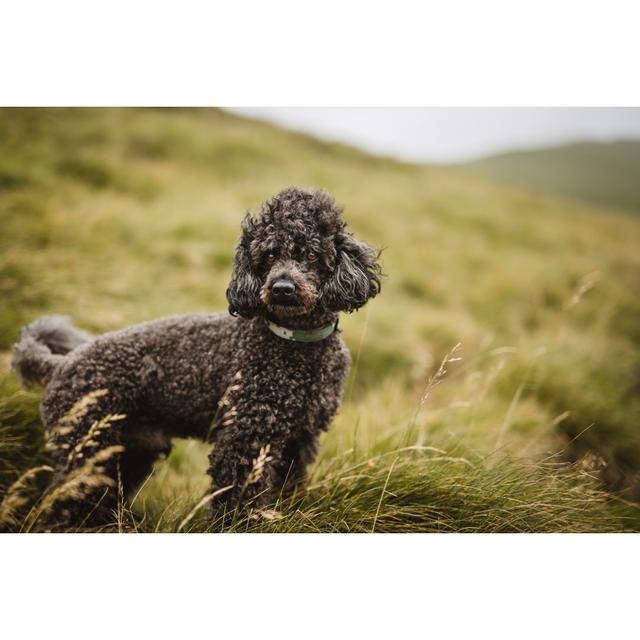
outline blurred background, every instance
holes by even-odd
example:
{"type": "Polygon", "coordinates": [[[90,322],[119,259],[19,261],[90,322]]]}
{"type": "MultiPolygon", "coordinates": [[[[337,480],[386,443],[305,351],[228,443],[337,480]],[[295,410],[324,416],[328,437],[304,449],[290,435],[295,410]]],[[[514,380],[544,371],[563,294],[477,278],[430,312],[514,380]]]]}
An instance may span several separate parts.
{"type": "Polygon", "coordinates": [[[375,154],[390,156],[407,162],[459,166],[485,177],[543,192],[572,197],[604,205],[617,205],[632,209],[640,207],[638,181],[640,162],[637,144],[640,140],[640,108],[287,108],[253,108],[228,109],[240,115],[261,118],[279,125],[326,139],[353,145],[375,154]]]}
{"type": "MultiPolygon", "coordinates": [[[[9,353],[22,325],[47,312],[69,315],[83,328],[99,333],[164,315],[226,309],[225,293],[242,214],[290,184],[327,189],[345,206],[345,218],[356,235],[383,250],[385,278],[381,295],[359,312],[341,320],[354,360],[341,415],[323,443],[320,464],[349,449],[382,450],[390,444],[431,444],[481,458],[506,456],[537,462],[555,456],[586,469],[604,488],[630,502],[640,499],[640,109],[235,109],[0,109],[0,340],[4,429],[28,425],[36,434],[38,392],[22,392],[9,368],[9,353]],[[460,343],[443,379],[432,379],[444,357],[460,343]]],[[[175,481],[149,485],[161,503],[171,491],[200,491],[207,453],[196,444],[183,444],[163,472],[175,481]]],[[[4,461],[30,455],[39,448],[35,434],[32,444],[5,445],[4,461]]],[[[0,472],[11,478],[7,463],[0,472]]]]}

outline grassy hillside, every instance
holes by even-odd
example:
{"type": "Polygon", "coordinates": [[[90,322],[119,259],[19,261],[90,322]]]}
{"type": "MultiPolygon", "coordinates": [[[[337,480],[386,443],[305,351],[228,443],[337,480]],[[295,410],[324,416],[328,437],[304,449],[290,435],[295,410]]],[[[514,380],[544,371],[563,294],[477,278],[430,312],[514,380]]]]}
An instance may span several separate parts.
{"type": "MultiPolygon", "coordinates": [[[[346,206],[345,215],[356,235],[385,248],[383,293],[360,312],[341,321],[355,361],[339,417],[324,439],[306,491],[277,506],[274,519],[236,521],[232,529],[336,531],[583,531],[640,529],[636,500],[639,496],[640,442],[637,431],[640,414],[640,220],[498,186],[452,170],[398,163],[214,110],[1,110],[0,115],[0,347],[3,351],[0,396],[0,497],[24,469],[47,463],[37,416],[38,390],[24,392],[8,369],[9,351],[21,325],[45,313],[70,314],[83,329],[100,332],[163,315],[221,309],[242,214],[288,184],[324,187],[346,206]],[[439,365],[459,342],[460,346],[441,370],[439,365]]],[[[161,462],[136,499],[134,513],[120,512],[119,528],[164,531],[208,529],[201,509],[186,518],[207,490],[205,445],[179,441],[167,461],[161,462]]],[[[31,526],[13,514],[11,527],[31,526]]],[[[46,470],[33,481],[45,483],[46,470]]]]}
{"type": "Polygon", "coordinates": [[[619,141],[606,143],[586,142],[556,147],[500,154],[462,165],[464,169],[479,176],[507,184],[523,187],[537,192],[572,198],[606,208],[623,209],[640,212],[640,141],[619,141]]]}

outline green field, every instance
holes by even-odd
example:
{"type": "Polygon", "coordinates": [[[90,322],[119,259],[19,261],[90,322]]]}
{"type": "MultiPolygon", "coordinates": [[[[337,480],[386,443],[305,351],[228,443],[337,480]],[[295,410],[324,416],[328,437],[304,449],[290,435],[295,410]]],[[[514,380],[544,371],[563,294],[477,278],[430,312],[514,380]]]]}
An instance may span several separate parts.
{"type": "MultiPolygon", "coordinates": [[[[97,333],[168,314],[224,309],[232,256],[243,213],[289,184],[326,188],[345,206],[345,216],[356,235],[383,249],[383,293],[357,313],[340,320],[354,361],[341,412],[325,437],[305,491],[275,505],[269,518],[238,518],[229,529],[259,531],[599,531],[640,530],[640,251],[640,217],[495,184],[457,169],[403,164],[215,110],[0,110],[0,501],[23,471],[47,462],[37,409],[40,390],[24,391],[9,368],[10,348],[23,324],[48,313],[71,315],[80,327],[97,333]],[[441,362],[460,343],[450,362],[438,373],[441,362]]],[[[207,490],[205,444],[180,440],[167,460],[160,462],[132,505],[116,514],[114,529],[143,531],[218,530],[196,506],[207,490]]],[[[9,514],[5,500],[5,529],[38,528],[27,512],[46,482],[46,471],[27,483],[22,506],[9,514]]]]}
{"type": "Polygon", "coordinates": [[[479,176],[507,184],[526,188],[534,192],[566,197],[593,204],[603,209],[626,210],[640,212],[640,141],[627,140],[614,142],[583,142],[548,148],[509,152],[488,157],[461,165],[464,170],[479,176]]]}

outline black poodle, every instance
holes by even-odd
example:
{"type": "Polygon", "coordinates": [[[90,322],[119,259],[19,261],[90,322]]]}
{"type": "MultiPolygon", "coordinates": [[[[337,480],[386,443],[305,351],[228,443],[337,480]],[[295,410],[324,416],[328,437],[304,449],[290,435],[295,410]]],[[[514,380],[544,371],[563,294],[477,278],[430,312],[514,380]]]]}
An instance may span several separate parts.
{"type": "Polygon", "coordinates": [[[159,454],[170,451],[172,437],[193,437],[213,442],[209,471],[212,478],[212,505],[214,517],[238,509],[265,509],[283,490],[300,482],[316,453],[319,434],[329,426],[339,406],[350,357],[338,328],[338,312],[357,310],[380,291],[380,269],[377,253],[346,231],[341,209],[327,193],[290,187],[265,202],[258,216],[245,215],[227,295],[230,314],[195,314],[161,319],[93,337],[73,327],[65,317],[44,317],[25,327],[14,350],[13,364],[25,382],[46,384],[41,413],[60,480],[92,461],[104,482],[85,483],[84,491],[62,492],[51,521],[54,526],[78,525],[108,520],[119,493],[129,494],[146,478],[159,454]]]}

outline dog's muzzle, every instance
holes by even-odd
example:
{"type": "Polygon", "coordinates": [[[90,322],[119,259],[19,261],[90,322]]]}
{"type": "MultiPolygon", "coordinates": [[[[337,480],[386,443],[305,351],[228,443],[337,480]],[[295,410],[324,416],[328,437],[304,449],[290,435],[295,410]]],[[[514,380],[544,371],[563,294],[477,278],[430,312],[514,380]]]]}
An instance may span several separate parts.
{"type": "Polygon", "coordinates": [[[295,285],[291,281],[283,279],[279,279],[271,285],[270,298],[272,303],[279,305],[293,305],[298,304],[295,285]]]}

